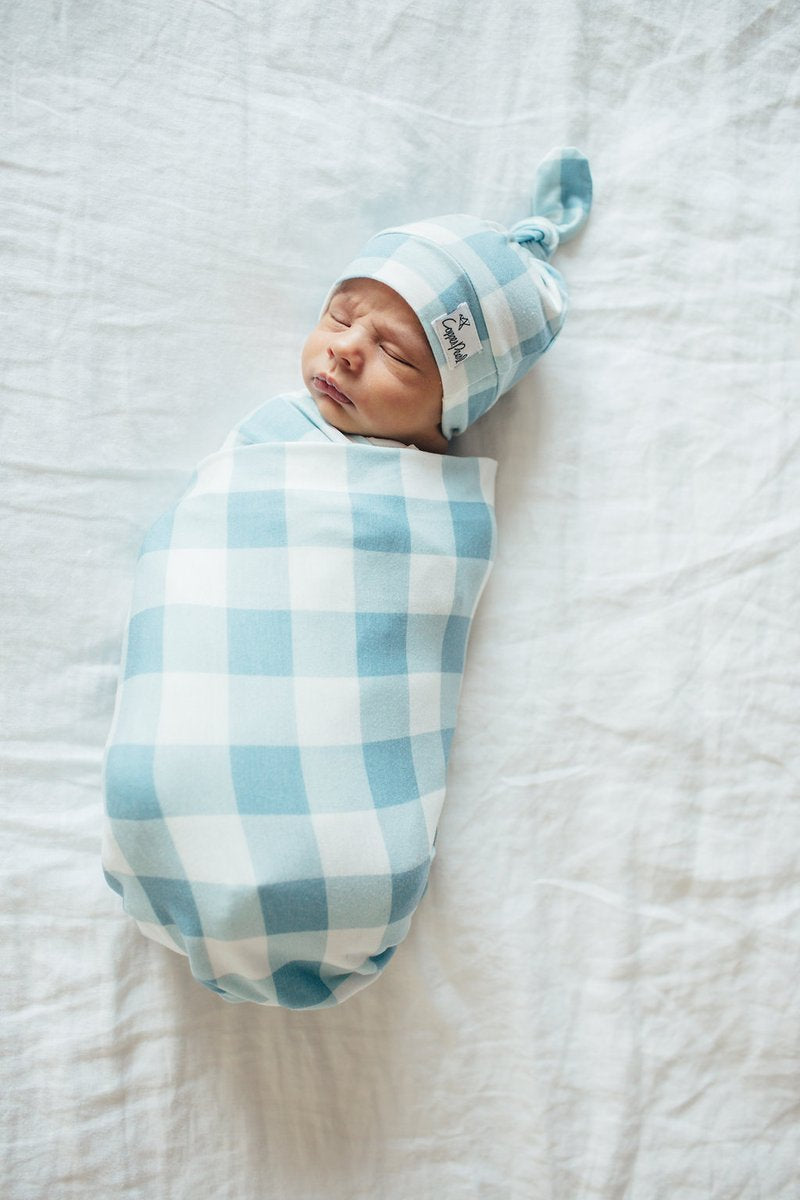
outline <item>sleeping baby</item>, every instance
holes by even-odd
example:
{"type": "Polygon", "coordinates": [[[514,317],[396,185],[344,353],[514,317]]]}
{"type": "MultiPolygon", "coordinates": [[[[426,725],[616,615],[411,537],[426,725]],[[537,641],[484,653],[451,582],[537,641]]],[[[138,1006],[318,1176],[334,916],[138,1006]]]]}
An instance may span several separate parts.
{"type": "Polygon", "coordinates": [[[199,462],[182,496],[147,532],[138,559],[115,710],[104,759],[105,819],[102,858],[106,878],[144,934],[187,957],[194,977],[224,998],[309,1010],[339,1004],[379,977],[405,936],[428,883],[471,623],[495,553],[494,460],[447,454],[449,444],[525,375],[559,332],[566,312],[566,287],[548,256],[584,225],[592,201],[587,159],[570,147],[549,153],[538,170],[532,216],[510,229],[459,213],[382,231],[335,281],[301,356],[305,390],[269,400],[240,422],[217,451],[199,462]]]}

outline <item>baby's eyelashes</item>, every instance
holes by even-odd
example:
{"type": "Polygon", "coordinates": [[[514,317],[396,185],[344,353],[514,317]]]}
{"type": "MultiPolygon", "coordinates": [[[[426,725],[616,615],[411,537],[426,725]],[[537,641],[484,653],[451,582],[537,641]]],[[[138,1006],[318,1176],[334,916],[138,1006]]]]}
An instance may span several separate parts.
{"type": "Polygon", "coordinates": [[[380,347],[393,361],[416,370],[414,364],[398,356],[384,346],[380,347]]]}

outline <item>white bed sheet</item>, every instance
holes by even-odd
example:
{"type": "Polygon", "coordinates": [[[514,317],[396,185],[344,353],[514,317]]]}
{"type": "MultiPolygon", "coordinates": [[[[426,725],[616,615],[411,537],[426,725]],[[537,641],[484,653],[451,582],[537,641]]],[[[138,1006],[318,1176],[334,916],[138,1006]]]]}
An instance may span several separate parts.
{"type": "Polygon", "coordinates": [[[798,997],[798,399],[798,10],[791,0],[714,3],[351,3],[5,2],[2,71],[2,496],[2,1020],[4,1195],[13,1200],[100,1198],[558,1200],[795,1200],[800,1191],[798,997]],[[258,401],[298,382],[297,352],[331,277],[371,233],[387,224],[458,209],[509,223],[523,216],[536,162],[559,142],[582,147],[595,172],[595,208],[584,234],[557,256],[574,298],[564,333],[530,378],[459,443],[499,459],[499,557],[474,627],[436,864],[411,934],[380,981],[337,1010],[307,1013],[226,1004],[190,980],[184,961],[140,936],[100,877],[100,773],[135,553],[145,527],[180,490],[192,466],[258,401]]]}

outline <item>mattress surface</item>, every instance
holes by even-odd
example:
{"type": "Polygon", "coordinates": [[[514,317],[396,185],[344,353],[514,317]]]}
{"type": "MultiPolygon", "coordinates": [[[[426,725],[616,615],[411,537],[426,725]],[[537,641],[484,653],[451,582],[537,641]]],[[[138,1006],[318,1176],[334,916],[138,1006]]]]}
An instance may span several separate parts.
{"type": "Polygon", "coordinates": [[[796,1200],[798,1181],[798,574],[798,58],[800,19],[790,0],[677,5],[638,3],[280,3],[43,5],[6,3],[0,81],[4,338],[0,347],[2,702],[2,1130],[8,1200],[160,1197],[269,1200],[475,1200],[796,1200]],[[591,161],[596,197],[587,228],[556,257],[572,298],[564,331],[530,376],[457,443],[456,452],[497,459],[497,560],[473,623],[434,866],[410,933],[379,981],[338,1008],[307,1013],[226,1003],[193,981],[182,958],[142,937],[105,884],[100,866],[102,748],[109,729],[136,553],[148,525],[182,492],[194,464],[265,398],[300,386],[299,351],[331,281],[377,229],[458,210],[510,225],[526,216],[536,163],[556,144],[578,145],[591,161]]]}

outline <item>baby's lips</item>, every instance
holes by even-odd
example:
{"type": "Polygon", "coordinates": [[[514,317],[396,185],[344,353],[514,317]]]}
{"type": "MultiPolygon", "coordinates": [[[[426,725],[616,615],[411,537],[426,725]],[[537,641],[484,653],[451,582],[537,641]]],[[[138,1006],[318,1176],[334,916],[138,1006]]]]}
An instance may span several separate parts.
{"type": "Polygon", "coordinates": [[[340,404],[345,404],[352,405],[353,401],[344,393],[330,380],[326,376],[320,375],[314,376],[314,382],[318,389],[340,404]]]}

